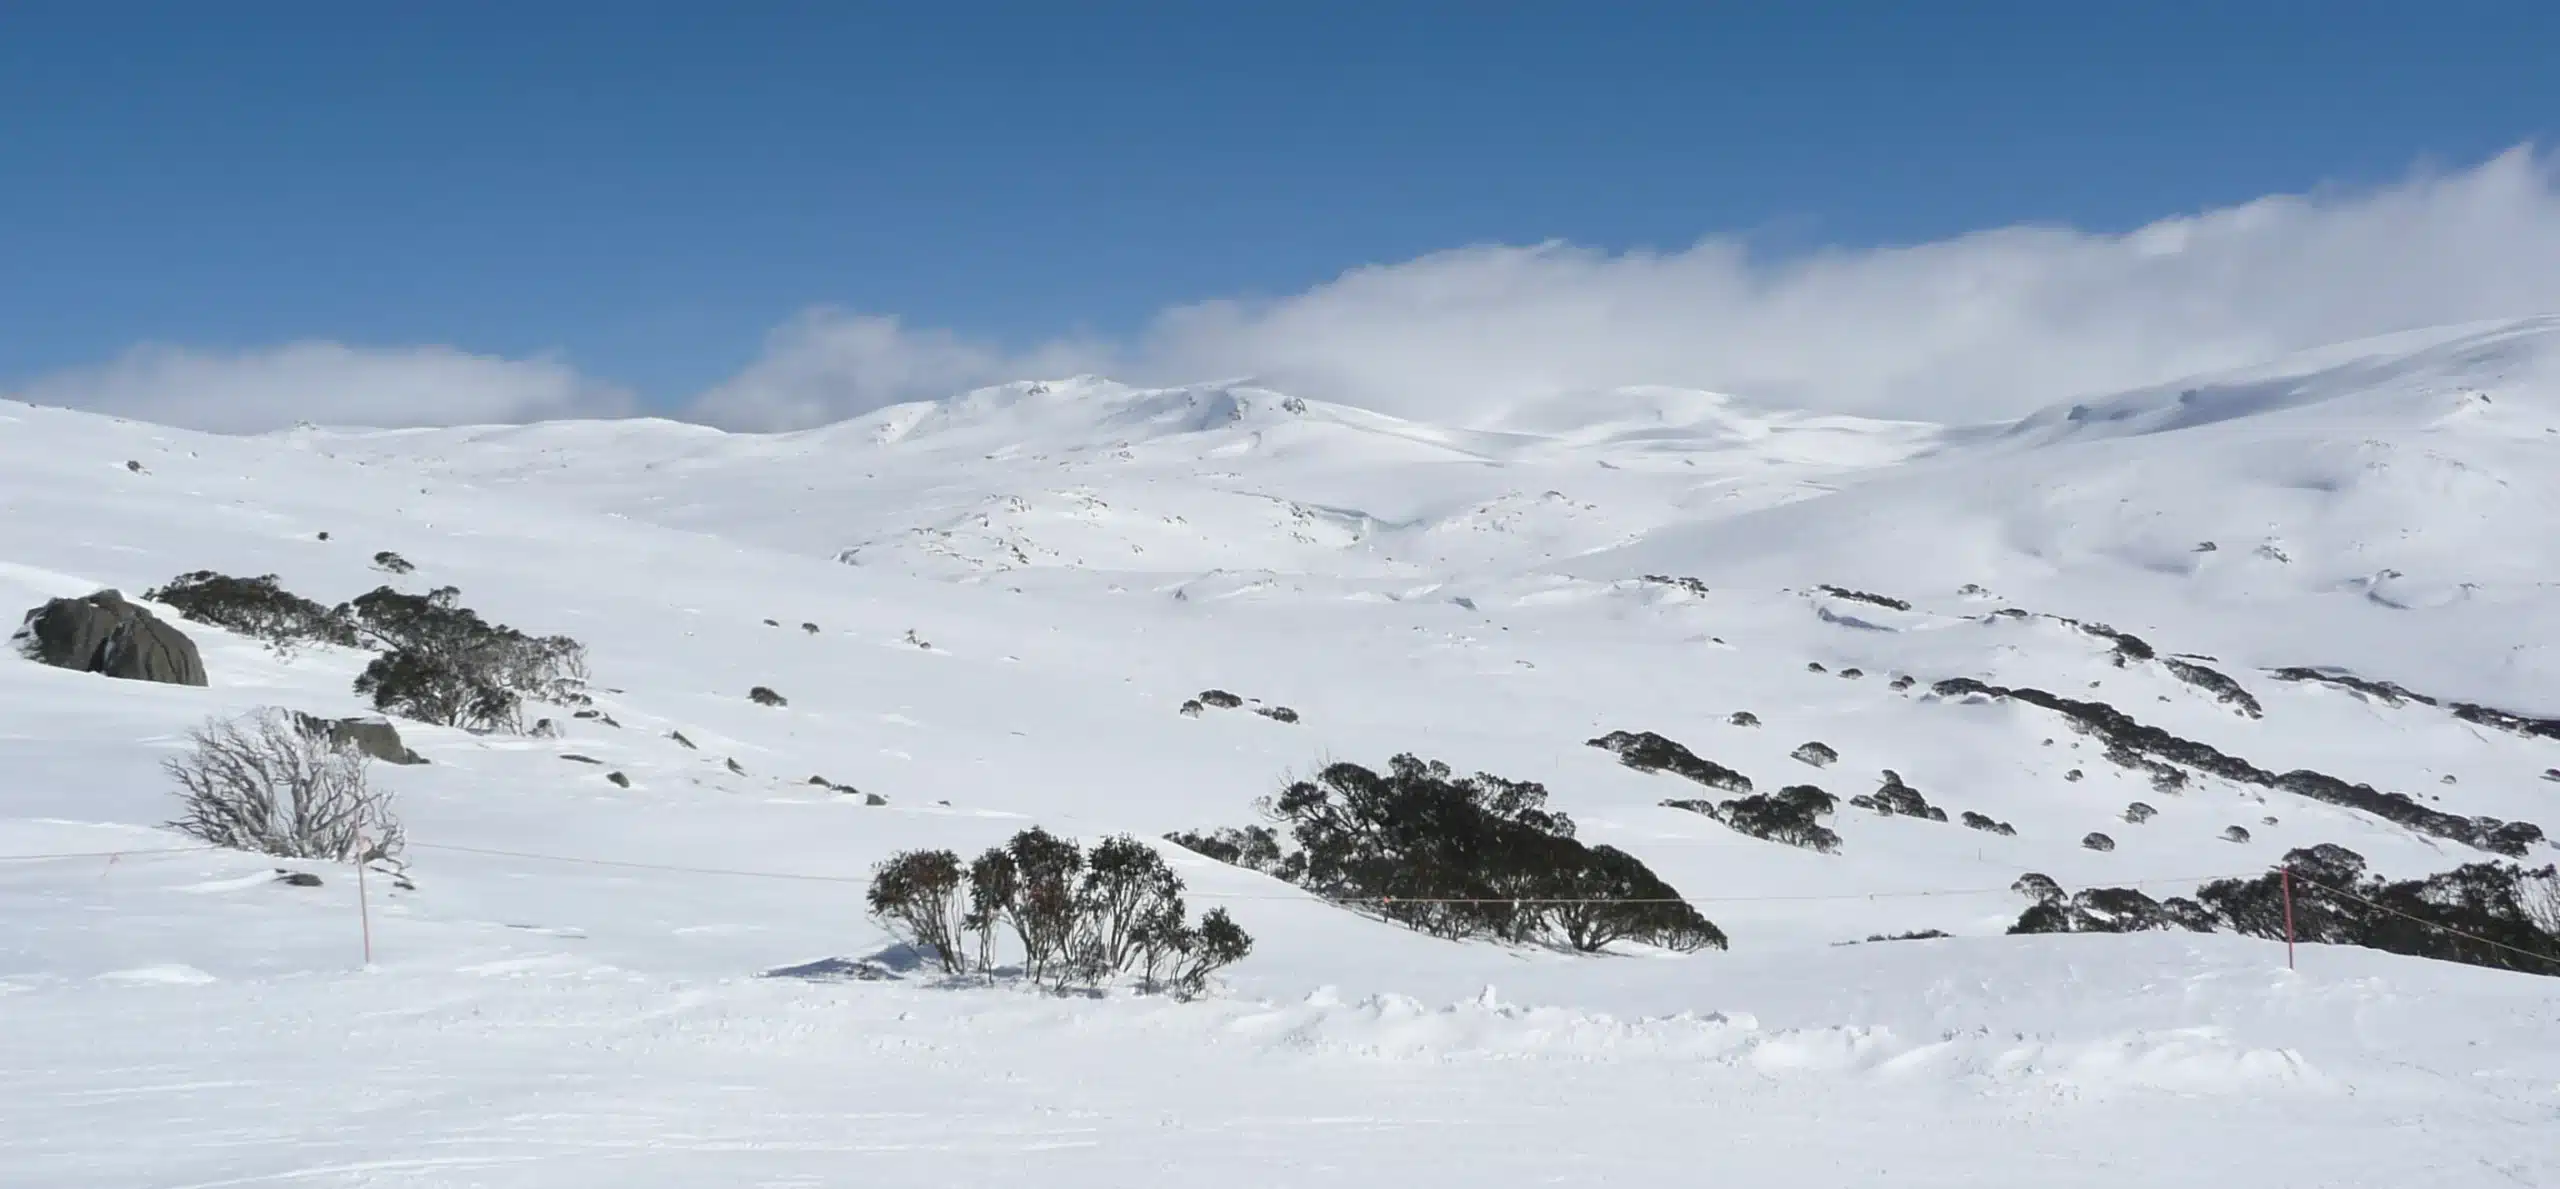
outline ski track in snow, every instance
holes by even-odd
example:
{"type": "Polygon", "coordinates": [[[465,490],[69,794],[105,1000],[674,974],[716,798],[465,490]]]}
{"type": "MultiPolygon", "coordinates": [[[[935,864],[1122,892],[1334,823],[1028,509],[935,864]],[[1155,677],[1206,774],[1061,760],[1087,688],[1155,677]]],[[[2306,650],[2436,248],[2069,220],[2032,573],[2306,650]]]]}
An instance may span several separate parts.
{"type": "Polygon", "coordinates": [[[2034,706],[1929,697],[1930,682],[1956,676],[2092,699],[2274,770],[2310,767],[2461,812],[2560,825],[2560,745],[2265,672],[2320,664],[2521,713],[2560,716],[2560,325],[2547,320],[2397,337],[1967,430],[1773,412],[1716,395],[1641,388],[1525,408],[1473,430],[1421,425],[1246,387],[1135,390],[1090,378],[988,390],[797,435],[741,436],[656,421],[224,438],[23,405],[0,405],[0,604],[156,585],[188,569],[264,575],[319,600],[451,583],[491,618],[587,642],[602,712],[554,741],[401,725],[429,765],[378,770],[410,825],[412,888],[371,884],[374,966],[362,970],[352,869],[182,848],[160,764],[203,718],[270,704],[349,715],[362,654],[316,647],[289,657],[194,623],[212,687],[119,683],[0,657],[0,1165],[10,1186],[1065,1185],[1806,1185],[2560,1185],[2560,981],[2352,951],[2202,935],[2003,937],[2029,869],[2071,887],[2255,873],[2292,847],[2337,841],[2399,877],[2488,857],[2346,809],[2206,778],[2166,795],[2034,706]],[[1333,758],[1378,764],[1399,750],[1544,784],[1589,838],[1635,852],[1734,937],[1731,953],[1566,955],[1436,941],[1317,903],[1267,878],[1170,851],[1198,906],[1228,906],[1258,945],[1204,1001],[782,975],[883,951],[860,897],[871,864],[910,846],[980,849],[1033,822],[1085,838],[1249,823],[1253,799],[1333,758]],[[1761,842],[1658,802],[1704,792],[1674,775],[1634,773],[1583,741],[1615,729],[1659,731],[1770,789],[1810,780],[1847,799],[1894,770],[1937,805],[2013,823],[2015,838],[1842,807],[1838,856],[1761,842]],[[2109,624],[2231,676],[2264,706],[2258,719],[2049,615],[2109,624]],[[1299,710],[1302,723],[1175,708],[1208,687],[1299,710]],[[1788,757],[1814,739],[1842,753],[1820,772],[1788,757]],[[1822,592],[1826,584],[1910,601],[1907,611],[1822,592]],[[885,807],[808,783],[811,775],[888,797],[885,807]],[[372,567],[378,549],[417,564],[405,578],[372,567]],[[1917,928],[1954,938],[1844,945],[1917,928]]]}

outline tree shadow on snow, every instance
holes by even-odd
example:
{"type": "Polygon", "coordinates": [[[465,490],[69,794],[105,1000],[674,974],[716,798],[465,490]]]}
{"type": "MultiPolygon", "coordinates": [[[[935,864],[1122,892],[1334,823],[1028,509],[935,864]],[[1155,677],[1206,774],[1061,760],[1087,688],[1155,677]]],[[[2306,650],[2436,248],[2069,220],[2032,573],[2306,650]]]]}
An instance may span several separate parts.
{"type": "Polygon", "coordinates": [[[861,958],[830,957],[764,970],[758,977],[814,982],[881,981],[901,978],[924,971],[933,958],[930,954],[905,944],[894,944],[861,958]]]}
{"type": "MultiPolygon", "coordinates": [[[[1033,985],[1018,966],[1003,966],[984,974],[953,975],[942,972],[932,951],[904,944],[894,944],[861,958],[830,957],[764,970],[757,977],[823,983],[900,981],[919,977],[932,986],[952,988],[979,988],[1009,985],[1033,985]]],[[[1041,992],[1059,997],[1101,999],[1107,994],[1103,988],[1038,986],[1041,992]]]]}

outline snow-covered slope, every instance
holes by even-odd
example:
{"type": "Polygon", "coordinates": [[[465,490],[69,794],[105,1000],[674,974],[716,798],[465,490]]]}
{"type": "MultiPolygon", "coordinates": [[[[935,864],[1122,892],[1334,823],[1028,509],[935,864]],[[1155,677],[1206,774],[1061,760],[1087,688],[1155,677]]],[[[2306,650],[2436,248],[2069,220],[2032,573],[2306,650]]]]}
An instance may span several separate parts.
{"type": "Polygon", "coordinates": [[[2228,936],[2005,937],[2021,872],[2170,893],[2334,841],[2405,877],[2489,856],[2458,842],[2284,791],[2201,776],[2171,794],[2034,705],[1931,693],[1949,677],[2086,697],[2271,770],[2317,769],[2449,812],[2560,825],[2560,743],[2267,672],[2323,664],[2514,712],[2560,716],[2551,643],[2560,627],[2560,323],[2436,331],[1966,430],[1778,413],[1710,393],[1625,389],[1441,428],[1232,384],[1149,391],[1088,379],[998,387],[796,435],[746,436],[658,421],[219,438],[22,405],[0,405],[0,611],[203,568],[264,575],[315,599],[450,584],[492,618],[588,643],[602,712],[547,740],[403,726],[430,765],[386,771],[411,828],[413,889],[374,888],[370,971],[346,868],[293,888],[247,855],[178,853],[162,760],[203,717],[265,705],[352,714],[358,655],[320,647],[287,657],[198,624],[209,689],[119,683],[0,657],[0,857],[0,887],[0,1162],[21,1185],[1001,1184],[1034,1164],[1052,1184],[1688,1184],[1709,1167],[1749,1184],[2560,1184],[2560,983],[2359,951],[2283,948],[2228,936]],[[1259,944],[1206,1003],[759,976],[883,947],[860,902],[870,864],[907,846],[977,850],[1031,823],[1088,838],[1250,822],[1254,799],[1331,758],[1379,763],[1400,750],[1545,784],[1591,839],[1636,853],[1733,936],[1731,953],[1583,957],[1438,941],[1345,913],[1264,877],[1172,851],[1196,901],[1228,906],[1259,944]],[[1868,793],[1890,768],[1941,807],[2010,822],[2014,837],[1843,808],[1838,855],[1778,846],[1659,803],[1700,789],[1627,769],[1584,741],[1614,729],[1658,731],[1759,781],[1868,793]],[[1299,723],[1175,708],[1210,686],[1297,709],[1299,723]],[[1789,756],[1811,740],[1841,754],[1819,772],[1789,756]],[[1926,928],[1950,939],[1843,945],[1926,928]]]}

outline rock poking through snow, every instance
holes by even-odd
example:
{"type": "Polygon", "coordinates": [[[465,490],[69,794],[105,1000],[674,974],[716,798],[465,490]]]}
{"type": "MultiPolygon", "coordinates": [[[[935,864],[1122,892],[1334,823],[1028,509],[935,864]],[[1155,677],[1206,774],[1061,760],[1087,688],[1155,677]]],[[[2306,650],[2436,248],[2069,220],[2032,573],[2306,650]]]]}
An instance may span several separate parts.
{"type": "Polygon", "coordinates": [[[27,613],[15,639],[26,656],[50,666],[117,678],[200,687],[208,685],[208,677],[197,646],[184,633],[110,588],[82,598],[57,598],[27,613]]]}

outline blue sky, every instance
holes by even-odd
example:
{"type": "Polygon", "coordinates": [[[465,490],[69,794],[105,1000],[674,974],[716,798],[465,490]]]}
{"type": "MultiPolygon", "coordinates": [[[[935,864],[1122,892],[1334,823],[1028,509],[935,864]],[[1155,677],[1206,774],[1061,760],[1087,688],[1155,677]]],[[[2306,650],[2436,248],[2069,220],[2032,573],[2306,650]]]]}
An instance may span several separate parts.
{"type": "Polygon", "coordinates": [[[673,407],[773,353],[767,335],[813,307],[897,317],[1002,353],[1057,340],[1124,341],[1192,302],[1304,294],[1349,270],[1475,245],[1569,242],[1604,254],[1679,250],[1719,235],[1771,262],[2036,223],[2107,233],[2272,194],[2393,185],[2428,163],[2465,170],[2560,126],[2560,4],[2442,1],[1850,4],[485,4],[101,4],[19,0],[0,19],[0,387],[113,358],[138,342],[230,352],[314,339],[366,348],[436,345],[513,361],[546,356],[654,407],[673,407]]]}

